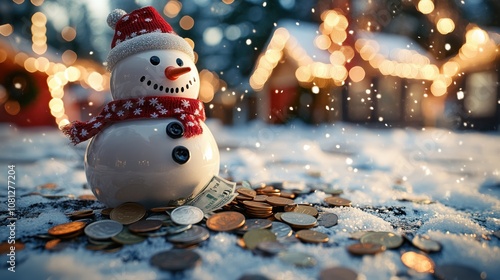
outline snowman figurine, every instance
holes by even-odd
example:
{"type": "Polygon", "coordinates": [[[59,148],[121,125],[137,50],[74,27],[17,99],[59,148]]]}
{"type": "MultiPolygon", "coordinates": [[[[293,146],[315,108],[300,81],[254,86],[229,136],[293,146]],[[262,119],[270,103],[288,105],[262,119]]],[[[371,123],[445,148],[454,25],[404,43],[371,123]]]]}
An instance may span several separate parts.
{"type": "Polygon", "coordinates": [[[99,115],[87,122],[74,122],[62,128],[75,145],[92,137],[86,149],[85,162],[85,170],[88,183],[98,200],[111,207],[127,202],[137,202],[149,207],[165,206],[171,204],[181,204],[183,200],[200,192],[213,176],[218,174],[220,161],[218,148],[213,136],[204,122],[205,116],[203,101],[208,102],[213,96],[199,96],[200,84],[199,74],[195,65],[193,50],[188,43],[174,32],[172,28],[153,7],[144,7],[128,14],[124,11],[118,9],[111,12],[107,20],[109,26],[115,31],[106,65],[111,73],[110,87],[113,101],[107,104],[99,115]]]}

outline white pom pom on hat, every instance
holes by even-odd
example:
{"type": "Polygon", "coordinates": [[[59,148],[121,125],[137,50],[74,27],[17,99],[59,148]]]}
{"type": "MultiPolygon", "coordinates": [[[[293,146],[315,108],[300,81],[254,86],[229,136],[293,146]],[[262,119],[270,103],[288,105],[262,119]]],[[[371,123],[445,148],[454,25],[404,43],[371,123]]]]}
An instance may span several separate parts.
{"type": "Polygon", "coordinates": [[[109,14],[107,18],[107,22],[108,26],[112,28],[114,30],[118,21],[125,15],[127,14],[124,10],[120,9],[115,9],[109,14]]]}
{"type": "Polygon", "coordinates": [[[114,36],[111,45],[111,49],[107,58],[107,68],[110,72],[119,61],[131,55],[145,51],[152,50],[178,50],[188,54],[194,62],[194,53],[192,47],[181,37],[176,34],[173,29],[153,7],[149,6],[135,10],[128,14],[124,11],[120,9],[115,9],[108,15],[107,22],[109,26],[115,30],[114,36]]]}

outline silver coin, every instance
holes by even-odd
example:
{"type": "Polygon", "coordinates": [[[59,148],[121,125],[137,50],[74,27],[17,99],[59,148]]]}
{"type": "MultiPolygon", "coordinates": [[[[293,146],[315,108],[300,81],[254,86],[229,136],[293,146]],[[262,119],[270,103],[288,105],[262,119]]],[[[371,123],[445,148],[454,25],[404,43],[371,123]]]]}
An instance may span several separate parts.
{"type": "Polygon", "coordinates": [[[96,240],[101,240],[110,238],[120,233],[123,228],[122,224],[113,220],[100,220],[102,221],[97,221],[86,226],[84,230],[85,234],[89,237],[96,240]]]}
{"type": "Polygon", "coordinates": [[[170,214],[172,221],[173,221],[177,224],[182,225],[196,224],[203,220],[204,215],[203,211],[199,208],[194,206],[186,205],[175,208],[170,214]]]}
{"type": "Polygon", "coordinates": [[[277,239],[280,239],[285,238],[291,236],[293,232],[291,227],[288,225],[284,223],[280,222],[272,222],[272,225],[270,231],[274,233],[276,235],[277,239]]]}
{"type": "Polygon", "coordinates": [[[207,239],[208,239],[209,235],[209,231],[203,227],[197,225],[193,225],[190,229],[178,234],[168,236],[167,238],[170,242],[174,243],[178,243],[191,244],[198,243],[207,239]]]}
{"type": "Polygon", "coordinates": [[[338,220],[338,216],[336,214],[332,213],[321,213],[319,216],[317,221],[318,221],[319,226],[323,226],[327,228],[337,225],[338,220]]]}
{"type": "Polygon", "coordinates": [[[286,212],[281,215],[281,219],[285,222],[294,226],[301,226],[299,227],[306,226],[312,226],[318,221],[312,216],[307,214],[301,213],[290,212],[286,212]]]}
{"type": "Polygon", "coordinates": [[[172,235],[180,233],[185,231],[191,229],[193,225],[170,225],[163,228],[167,231],[167,235],[172,235]]]}
{"type": "Polygon", "coordinates": [[[285,252],[279,252],[278,257],[279,259],[287,263],[292,264],[299,267],[312,267],[316,265],[317,261],[313,256],[306,253],[300,252],[283,251],[285,252]]]}
{"type": "Polygon", "coordinates": [[[273,223],[269,220],[265,219],[260,219],[256,218],[254,219],[247,219],[246,218],[245,223],[242,227],[237,230],[238,233],[243,234],[248,231],[254,229],[267,229],[271,227],[273,223]]]}
{"type": "Polygon", "coordinates": [[[414,246],[423,251],[428,252],[439,252],[441,249],[441,245],[439,242],[432,240],[427,237],[421,236],[415,236],[411,241],[414,246]]]}

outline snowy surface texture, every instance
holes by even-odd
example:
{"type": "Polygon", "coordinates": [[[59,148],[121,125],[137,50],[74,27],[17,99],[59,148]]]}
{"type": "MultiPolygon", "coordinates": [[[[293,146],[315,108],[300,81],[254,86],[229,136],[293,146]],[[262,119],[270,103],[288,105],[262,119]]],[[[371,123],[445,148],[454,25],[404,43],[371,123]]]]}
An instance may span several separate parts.
{"type": "Polygon", "coordinates": [[[202,263],[194,269],[175,274],[160,271],[149,264],[150,256],[173,246],[163,238],[150,238],[143,243],[125,246],[118,252],[104,253],[85,250],[85,242],[75,242],[60,252],[50,252],[43,249],[44,243],[34,236],[46,233],[51,226],[70,221],[64,213],[87,208],[105,208],[98,202],[88,201],[84,203],[70,198],[54,199],[22,195],[37,190],[37,186],[51,182],[59,186],[60,194],[92,194],[84,186],[86,182],[83,167],[84,144],[74,147],[55,129],[36,130],[18,129],[5,125],[0,128],[0,157],[3,173],[0,178],[2,206],[0,235],[4,242],[8,234],[6,208],[7,164],[16,164],[17,184],[17,239],[25,243],[26,249],[17,252],[16,274],[7,271],[7,255],[1,254],[0,279],[237,279],[247,273],[259,273],[273,279],[317,279],[321,270],[331,266],[344,266],[357,271],[361,279],[432,279],[431,275],[409,271],[400,260],[401,253],[416,249],[407,243],[399,249],[391,250],[373,256],[355,257],[346,252],[346,246],[358,242],[349,238],[351,233],[362,230],[390,231],[406,235],[426,234],[443,245],[443,251],[429,254],[436,264],[464,264],[486,273],[489,279],[500,279],[500,240],[491,233],[500,229],[500,135],[450,131],[437,129],[392,129],[382,130],[368,129],[346,124],[324,125],[315,127],[298,124],[283,126],[270,126],[260,123],[237,127],[225,127],[210,121],[209,126],[217,139],[221,155],[221,175],[236,181],[248,181],[252,183],[282,181],[343,189],[343,197],[353,201],[353,208],[329,208],[322,200],[328,195],[320,190],[297,197],[294,201],[313,203],[318,210],[338,214],[338,225],[330,228],[319,227],[314,229],[329,234],[329,244],[317,245],[294,243],[289,245],[289,250],[311,253],[318,261],[314,268],[298,268],[274,258],[258,256],[236,245],[237,235],[211,232],[210,239],[195,249],[202,257],[202,263]],[[399,200],[403,198],[430,199],[433,204],[421,204],[399,200]]]}

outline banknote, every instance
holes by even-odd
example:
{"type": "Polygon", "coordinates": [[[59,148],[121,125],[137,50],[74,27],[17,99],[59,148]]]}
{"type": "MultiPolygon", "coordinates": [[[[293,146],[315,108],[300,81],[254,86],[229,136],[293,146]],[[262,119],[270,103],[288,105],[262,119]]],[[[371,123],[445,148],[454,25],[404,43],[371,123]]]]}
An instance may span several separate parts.
{"type": "Polygon", "coordinates": [[[198,194],[193,197],[188,198],[185,204],[195,206],[201,209],[205,213],[209,213],[221,208],[225,205],[232,201],[237,195],[235,191],[236,183],[226,180],[216,175],[204,186],[204,187],[198,194]]]}

